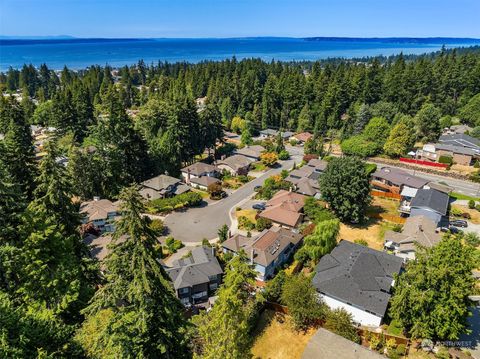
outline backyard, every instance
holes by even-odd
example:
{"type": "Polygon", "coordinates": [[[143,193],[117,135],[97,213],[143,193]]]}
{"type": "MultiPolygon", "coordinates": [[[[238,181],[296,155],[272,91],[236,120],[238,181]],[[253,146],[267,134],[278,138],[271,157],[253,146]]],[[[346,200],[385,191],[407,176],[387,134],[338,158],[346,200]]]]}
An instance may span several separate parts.
{"type": "Polygon", "coordinates": [[[298,332],[293,329],[288,316],[281,315],[269,310],[265,310],[261,315],[254,333],[254,343],[251,352],[254,358],[259,358],[266,359],[270,358],[281,359],[290,359],[301,358],[302,354],[307,343],[316,332],[315,328],[310,329],[306,332],[298,332]]]}

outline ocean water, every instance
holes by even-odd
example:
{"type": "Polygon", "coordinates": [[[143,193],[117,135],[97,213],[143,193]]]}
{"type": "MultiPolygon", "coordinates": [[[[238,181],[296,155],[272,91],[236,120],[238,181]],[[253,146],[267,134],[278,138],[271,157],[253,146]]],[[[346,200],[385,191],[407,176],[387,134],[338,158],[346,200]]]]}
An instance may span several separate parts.
{"type": "Polygon", "coordinates": [[[20,68],[25,62],[38,66],[45,62],[50,68],[61,69],[65,65],[73,69],[79,69],[95,64],[103,65],[108,64],[115,67],[135,63],[142,58],[147,64],[160,61],[175,62],[179,61],[198,62],[205,60],[221,60],[234,56],[238,59],[249,58],[259,58],[269,62],[271,59],[289,61],[314,60],[335,57],[342,57],[346,58],[397,54],[401,52],[405,54],[420,54],[438,50],[445,44],[448,47],[480,45],[480,40],[460,39],[394,39],[355,39],[327,38],[321,39],[279,38],[240,38],[236,39],[117,39],[113,40],[97,39],[33,40],[0,40],[0,71],[5,71],[9,67],[20,68]]]}

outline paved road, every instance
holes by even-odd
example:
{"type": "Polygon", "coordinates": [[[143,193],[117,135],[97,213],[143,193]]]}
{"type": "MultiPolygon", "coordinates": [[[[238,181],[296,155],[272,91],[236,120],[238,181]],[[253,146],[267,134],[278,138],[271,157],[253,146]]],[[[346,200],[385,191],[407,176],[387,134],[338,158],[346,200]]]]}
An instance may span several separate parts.
{"type": "Polygon", "coordinates": [[[301,156],[299,151],[293,149],[291,159],[286,161],[281,161],[280,166],[268,171],[261,176],[243,186],[226,198],[208,205],[196,208],[191,208],[184,212],[174,212],[168,215],[164,222],[169,230],[169,235],[185,243],[194,242],[200,242],[205,238],[210,240],[216,238],[218,229],[225,224],[230,225],[231,221],[229,215],[230,210],[235,207],[240,202],[250,197],[254,192],[254,187],[258,185],[262,185],[265,179],[272,175],[280,173],[284,169],[290,169],[294,162],[298,164],[301,160],[301,156]]]}

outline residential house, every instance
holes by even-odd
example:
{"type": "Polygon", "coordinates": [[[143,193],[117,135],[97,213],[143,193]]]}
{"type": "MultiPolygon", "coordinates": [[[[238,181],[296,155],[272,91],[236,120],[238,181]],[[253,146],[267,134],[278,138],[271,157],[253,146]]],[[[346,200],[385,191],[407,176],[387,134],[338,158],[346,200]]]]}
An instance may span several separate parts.
{"type": "Polygon", "coordinates": [[[171,197],[183,193],[187,192],[191,189],[180,181],[182,180],[177,178],[162,174],[141,183],[141,187],[140,194],[147,200],[153,200],[161,198],[171,197]]]}
{"type": "Polygon", "coordinates": [[[190,182],[190,186],[194,188],[206,191],[208,190],[208,186],[212,184],[218,183],[222,182],[217,178],[209,176],[203,176],[201,177],[197,177],[191,178],[190,182]]]}
{"type": "Polygon", "coordinates": [[[288,141],[291,137],[295,135],[293,132],[289,131],[283,131],[285,132],[281,132],[281,136],[283,140],[287,140],[288,141]]]}
{"type": "Polygon", "coordinates": [[[278,131],[271,129],[267,129],[259,131],[259,137],[263,139],[269,138],[273,138],[277,136],[278,135],[278,131]]]}
{"type": "Polygon", "coordinates": [[[290,257],[296,250],[302,242],[303,236],[288,229],[277,227],[272,227],[261,232],[258,236],[251,238],[238,234],[234,235],[222,244],[223,252],[237,254],[242,250],[247,254],[257,273],[257,278],[263,281],[273,277],[276,269],[281,267],[290,257]]]}
{"type": "Polygon", "coordinates": [[[232,132],[224,131],[224,135],[223,140],[226,142],[234,143],[235,144],[239,144],[241,141],[241,136],[236,133],[232,132]]]}
{"type": "Polygon", "coordinates": [[[233,175],[244,175],[248,174],[249,169],[251,162],[248,158],[239,154],[231,156],[217,162],[217,168],[222,171],[226,171],[233,175]]]}
{"type": "MultiPolygon", "coordinates": [[[[112,234],[105,234],[100,236],[96,236],[91,234],[89,234],[84,237],[83,241],[90,249],[90,254],[93,258],[97,259],[100,263],[103,270],[104,263],[102,263],[106,257],[110,254],[111,250],[110,245],[112,241],[112,234]]],[[[127,240],[128,236],[123,235],[115,241],[117,243],[121,243],[127,240]]]]}
{"type": "Polygon", "coordinates": [[[441,157],[450,157],[454,163],[467,166],[473,165],[476,160],[480,158],[480,149],[478,150],[469,147],[465,147],[461,146],[442,143],[432,144],[429,143],[424,145],[422,149],[417,151],[417,156],[423,160],[431,161],[435,162],[439,162],[441,157]]]}
{"type": "Polygon", "coordinates": [[[115,219],[120,215],[118,203],[113,203],[107,199],[100,199],[99,197],[95,197],[92,201],[83,202],[80,206],[80,214],[84,216],[82,221],[84,224],[91,223],[102,232],[113,232],[115,229],[115,219]]]}
{"type": "Polygon", "coordinates": [[[415,253],[418,245],[428,248],[435,246],[441,241],[442,236],[438,229],[436,224],[429,218],[423,215],[417,216],[410,216],[404,224],[402,232],[388,231],[385,233],[384,248],[393,252],[396,256],[400,257],[405,261],[415,259],[415,253]]]}
{"type": "Polygon", "coordinates": [[[403,263],[401,258],[357,244],[342,239],[331,253],[322,257],[315,269],[315,275],[313,279],[313,284],[322,300],[332,309],[342,308],[351,313],[354,322],[366,326],[380,326],[387,309],[391,295],[391,288],[394,283],[394,275],[400,273],[403,263]]]}
{"type": "Polygon", "coordinates": [[[453,125],[448,128],[445,128],[443,133],[444,135],[457,134],[466,134],[473,130],[473,128],[469,126],[464,124],[459,124],[461,125],[453,125]]]}
{"type": "Polygon", "coordinates": [[[192,179],[201,177],[205,176],[212,177],[217,177],[219,173],[217,168],[215,166],[202,162],[196,162],[189,166],[185,167],[181,169],[182,177],[188,185],[192,179]]]}
{"type": "Polygon", "coordinates": [[[193,304],[204,303],[208,301],[209,297],[213,295],[222,282],[223,271],[215,255],[215,248],[207,246],[199,246],[192,249],[190,254],[187,258],[182,258],[173,262],[173,268],[165,268],[172,281],[177,296],[184,305],[193,304]]]}
{"type": "Polygon", "coordinates": [[[307,132],[303,132],[301,133],[295,134],[289,139],[296,140],[298,143],[303,144],[308,141],[308,140],[313,138],[313,136],[311,133],[307,132]]]}
{"type": "Polygon", "coordinates": [[[410,206],[411,208],[410,212],[410,216],[418,216],[422,215],[427,217],[430,219],[438,226],[446,215],[448,210],[449,198],[448,194],[435,189],[419,189],[414,197],[411,202],[410,206]]]}
{"type": "Polygon", "coordinates": [[[313,158],[306,164],[306,166],[314,168],[314,172],[322,173],[325,171],[328,164],[328,162],[324,160],[313,158]]]}
{"type": "Polygon", "coordinates": [[[452,134],[448,135],[441,135],[438,142],[442,144],[470,148],[477,151],[480,151],[480,140],[471,136],[464,134],[452,134]]]}
{"type": "Polygon", "coordinates": [[[291,171],[285,180],[293,184],[296,192],[305,195],[309,196],[313,196],[319,198],[320,194],[320,187],[318,179],[326,168],[327,162],[322,160],[316,159],[312,159],[306,165],[299,168],[291,171]]]}
{"type": "Polygon", "coordinates": [[[257,215],[260,217],[271,220],[276,225],[288,228],[295,228],[303,221],[303,209],[307,196],[297,193],[284,190],[279,190],[273,197],[273,198],[266,202],[266,209],[257,215]]]}
{"type": "Polygon", "coordinates": [[[382,167],[374,172],[371,177],[371,184],[373,189],[385,192],[400,194],[405,187],[408,187],[414,189],[419,189],[424,187],[429,181],[423,178],[416,176],[410,174],[403,170],[391,167],[382,167]]]}
{"type": "Polygon", "coordinates": [[[262,153],[265,152],[265,148],[263,146],[259,145],[252,145],[250,146],[246,146],[242,148],[238,149],[237,149],[233,152],[236,154],[241,155],[251,160],[252,162],[259,161],[262,153]]]}

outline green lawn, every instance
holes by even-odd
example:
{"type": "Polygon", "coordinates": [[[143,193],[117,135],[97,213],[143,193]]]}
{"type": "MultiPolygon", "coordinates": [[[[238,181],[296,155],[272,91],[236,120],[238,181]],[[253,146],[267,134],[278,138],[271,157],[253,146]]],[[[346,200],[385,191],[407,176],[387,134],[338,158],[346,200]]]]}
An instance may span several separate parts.
{"type": "Polygon", "coordinates": [[[452,197],[459,200],[469,200],[480,201],[480,198],[478,197],[474,197],[466,195],[459,193],[453,192],[449,195],[452,197]]]}
{"type": "Polygon", "coordinates": [[[398,321],[394,320],[393,319],[387,329],[387,333],[392,335],[399,336],[403,336],[403,328],[398,321]]]}

